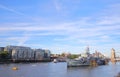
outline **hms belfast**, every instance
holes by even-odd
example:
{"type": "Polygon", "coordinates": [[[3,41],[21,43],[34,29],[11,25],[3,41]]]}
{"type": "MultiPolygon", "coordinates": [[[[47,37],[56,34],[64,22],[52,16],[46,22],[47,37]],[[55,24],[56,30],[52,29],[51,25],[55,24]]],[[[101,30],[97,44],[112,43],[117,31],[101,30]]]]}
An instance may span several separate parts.
{"type": "Polygon", "coordinates": [[[92,54],[90,54],[89,46],[85,49],[85,53],[81,54],[82,55],[75,59],[68,59],[67,62],[67,66],[70,67],[74,67],[87,66],[91,66],[104,65],[106,64],[106,59],[102,57],[100,57],[99,52],[97,55],[97,52],[95,56],[92,54]]]}

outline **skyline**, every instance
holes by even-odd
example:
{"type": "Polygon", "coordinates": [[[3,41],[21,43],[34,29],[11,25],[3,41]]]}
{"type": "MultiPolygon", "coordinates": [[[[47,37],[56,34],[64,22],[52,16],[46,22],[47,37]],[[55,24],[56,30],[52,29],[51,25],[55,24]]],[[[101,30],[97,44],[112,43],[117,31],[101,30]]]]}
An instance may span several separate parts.
{"type": "Polygon", "coordinates": [[[119,11],[120,5],[120,1],[118,0],[96,0],[89,1],[85,0],[43,0],[45,1],[37,0],[12,0],[14,1],[6,0],[1,0],[0,3],[0,33],[1,31],[0,38],[0,46],[14,45],[23,46],[27,46],[33,48],[39,48],[48,49],[55,53],[69,52],[72,53],[82,53],[88,45],[90,47],[90,51],[93,52],[96,50],[106,54],[110,53],[111,49],[114,48],[117,52],[120,51],[120,47],[119,49],[120,43],[119,39],[120,37],[120,9],[119,11]]]}

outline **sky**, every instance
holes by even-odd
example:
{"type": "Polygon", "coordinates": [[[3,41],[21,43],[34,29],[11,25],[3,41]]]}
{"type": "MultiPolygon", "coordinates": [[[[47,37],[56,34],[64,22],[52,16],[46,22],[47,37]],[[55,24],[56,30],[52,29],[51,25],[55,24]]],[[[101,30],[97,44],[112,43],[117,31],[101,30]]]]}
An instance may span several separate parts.
{"type": "Polygon", "coordinates": [[[110,53],[112,48],[114,48],[118,53],[120,50],[120,0],[0,0],[0,45],[1,47],[9,45],[25,46],[33,48],[38,48],[47,49],[51,50],[52,53],[60,53],[65,52],[76,53],[80,53],[84,52],[85,48],[89,46],[91,54],[92,53],[96,50],[105,54],[109,54],[110,53]]]}

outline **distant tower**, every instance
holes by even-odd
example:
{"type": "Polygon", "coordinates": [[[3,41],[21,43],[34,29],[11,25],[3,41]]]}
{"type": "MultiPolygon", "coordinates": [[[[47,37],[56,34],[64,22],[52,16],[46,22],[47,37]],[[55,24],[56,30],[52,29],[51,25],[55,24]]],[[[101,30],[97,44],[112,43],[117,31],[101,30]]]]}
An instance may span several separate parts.
{"type": "Polygon", "coordinates": [[[88,57],[90,54],[89,50],[90,52],[89,47],[88,45],[86,49],[85,48],[85,53],[88,57]]]}
{"type": "Polygon", "coordinates": [[[99,53],[96,49],[95,52],[95,57],[99,57],[99,53]]]}
{"type": "Polygon", "coordinates": [[[115,56],[115,51],[112,47],[111,52],[111,61],[115,61],[116,55],[115,56]]]}

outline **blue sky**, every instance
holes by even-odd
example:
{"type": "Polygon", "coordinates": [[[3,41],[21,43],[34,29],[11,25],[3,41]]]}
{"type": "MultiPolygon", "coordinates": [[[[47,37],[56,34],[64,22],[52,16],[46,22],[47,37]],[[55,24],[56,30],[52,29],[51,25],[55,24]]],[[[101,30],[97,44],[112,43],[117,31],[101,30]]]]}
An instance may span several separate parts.
{"type": "Polygon", "coordinates": [[[68,52],[75,53],[82,53],[89,44],[89,46],[92,53],[96,50],[106,54],[110,53],[111,48],[113,48],[117,51],[120,51],[120,40],[119,42],[120,36],[120,0],[0,0],[0,46],[13,45],[28,46],[32,48],[42,48],[49,49],[54,53],[68,52]]]}

